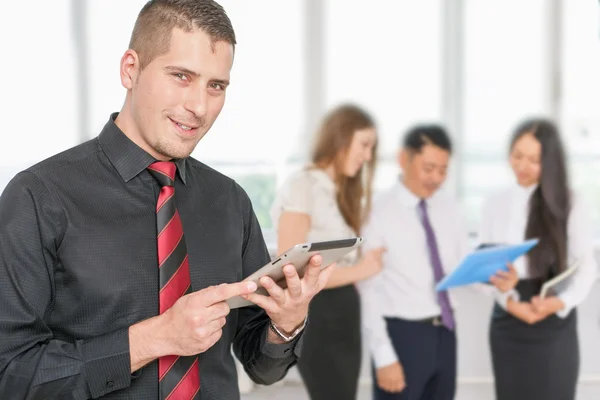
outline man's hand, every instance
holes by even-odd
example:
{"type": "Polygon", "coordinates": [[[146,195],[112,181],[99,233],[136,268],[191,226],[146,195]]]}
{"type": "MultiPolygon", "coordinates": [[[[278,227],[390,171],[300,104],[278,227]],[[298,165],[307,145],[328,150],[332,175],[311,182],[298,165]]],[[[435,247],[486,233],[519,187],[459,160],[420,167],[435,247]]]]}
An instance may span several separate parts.
{"type": "Polygon", "coordinates": [[[377,385],[383,390],[387,392],[393,393],[397,393],[401,392],[405,389],[406,385],[405,378],[402,366],[398,361],[392,364],[384,367],[377,368],[376,373],[377,385]]]}
{"type": "Polygon", "coordinates": [[[132,372],[157,358],[168,355],[177,355],[184,356],[198,354],[204,352],[213,346],[221,337],[223,327],[230,309],[225,300],[232,297],[252,293],[258,288],[254,282],[239,282],[210,287],[179,298],[172,307],[161,315],[131,326],[129,330],[131,366],[132,372]]]}
{"type": "Polygon", "coordinates": [[[333,269],[333,265],[321,270],[321,256],[316,255],[311,258],[302,280],[293,265],[287,265],[283,267],[287,285],[284,290],[268,277],[261,278],[260,283],[268,292],[269,296],[254,293],[242,296],[265,310],[275,326],[286,334],[290,334],[303,323],[307,316],[309,304],[313,297],[324,288],[333,269]]]}
{"type": "Polygon", "coordinates": [[[490,283],[492,283],[497,289],[503,293],[505,293],[515,288],[518,282],[518,275],[513,265],[509,263],[507,265],[509,271],[500,270],[496,272],[496,274],[490,278],[490,283]]]}

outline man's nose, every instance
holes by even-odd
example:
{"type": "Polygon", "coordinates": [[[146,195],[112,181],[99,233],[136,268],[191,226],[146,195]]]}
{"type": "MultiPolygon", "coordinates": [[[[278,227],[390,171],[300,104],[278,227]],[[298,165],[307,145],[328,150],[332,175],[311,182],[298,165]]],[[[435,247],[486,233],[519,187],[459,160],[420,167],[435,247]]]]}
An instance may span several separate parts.
{"type": "Polygon", "coordinates": [[[187,110],[195,114],[196,118],[202,118],[206,115],[207,111],[207,105],[208,93],[203,89],[199,89],[190,92],[188,97],[184,105],[187,110]]]}

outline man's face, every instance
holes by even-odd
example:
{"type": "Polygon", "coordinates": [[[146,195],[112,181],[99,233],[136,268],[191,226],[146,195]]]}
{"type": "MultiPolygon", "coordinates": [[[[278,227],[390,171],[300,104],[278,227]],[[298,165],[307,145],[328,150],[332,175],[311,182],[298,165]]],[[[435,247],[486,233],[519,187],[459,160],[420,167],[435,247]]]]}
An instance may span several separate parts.
{"type": "Polygon", "coordinates": [[[427,144],[422,148],[420,152],[410,152],[406,150],[402,150],[400,154],[400,164],[403,171],[403,177],[405,185],[418,197],[424,199],[430,198],[441,186],[444,182],[447,176],[447,171],[450,158],[450,152],[434,145],[427,144]]]}
{"type": "Polygon", "coordinates": [[[133,141],[156,158],[164,160],[189,156],[200,140],[211,127],[223,108],[226,88],[229,83],[234,51],[232,45],[223,41],[213,43],[207,34],[199,29],[188,33],[176,28],[172,32],[169,52],[156,57],[140,72],[139,67],[139,58],[130,50],[123,56],[121,73],[123,84],[130,92],[128,111],[132,118],[132,123],[127,128],[127,133],[133,141]],[[126,69],[129,61],[130,68],[126,69]]]}

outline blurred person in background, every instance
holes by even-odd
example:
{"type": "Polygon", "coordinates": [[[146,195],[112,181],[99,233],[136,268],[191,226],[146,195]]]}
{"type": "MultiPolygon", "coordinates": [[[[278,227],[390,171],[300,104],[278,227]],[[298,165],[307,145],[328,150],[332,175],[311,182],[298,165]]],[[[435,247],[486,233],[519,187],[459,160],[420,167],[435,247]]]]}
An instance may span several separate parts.
{"type": "Polygon", "coordinates": [[[364,250],[384,247],[388,250],[383,257],[383,272],[359,284],[362,304],[363,330],[373,361],[373,392],[375,400],[442,400],[454,398],[456,385],[456,325],[454,315],[455,301],[447,291],[436,292],[434,287],[451,269],[457,266],[468,250],[468,240],[465,222],[458,203],[452,198],[439,191],[446,179],[452,151],[451,141],[445,129],[437,125],[418,125],[407,131],[397,158],[403,175],[389,190],[376,197],[368,222],[364,228],[365,241],[364,250]]]}
{"type": "Polygon", "coordinates": [[[493,282],[496,287],[507,295],[495,302],[489,336],[495,381],[496,399],[501,400],[555,400],[574,399],[579,371],[579,347],[577,329],[577,307],[588,295],[596,278],[597,266],[594,256],[590,213],[580,197],[569,186],[565,156],[558,129],[552,122],[544,119],[530,119],[517,127],[510,143],[510,164],[515,176],[515,184],[489,198],[484,205],[479,239],[483,245],[518,243],[526,239],[538,238],[539,242],[529,253],[515,261],[515,276],[493,282]],[[553,294],[542,299],[538,297],[543,283],[563,272],[575,263],[579,265],[574,275],[558,285],[553,294]]]}
{"type": "MultiPolygon", "coordinates": [[[[272,208],[272,219],[277,229],[279,254],[299,243],[340,239],[360,235],[363,222],[370,209],[372,185],[376,158],[377,134],[373,118],[364,110],[354,105],[342,105],[330,112],[324,119],[317,135],[311,164],[288,178],[280,190],[272,208]]],[[[312,400],[350,400],[356,398],[361,359],[360,306],[355,283],[377,274],[381,269],[382,248],[375,248],[359,256],[356,250],[338,262],[324,290],[313,299],[310,308],[310,321],[305,331],[301,358],[297,366],[312,400]]]]}

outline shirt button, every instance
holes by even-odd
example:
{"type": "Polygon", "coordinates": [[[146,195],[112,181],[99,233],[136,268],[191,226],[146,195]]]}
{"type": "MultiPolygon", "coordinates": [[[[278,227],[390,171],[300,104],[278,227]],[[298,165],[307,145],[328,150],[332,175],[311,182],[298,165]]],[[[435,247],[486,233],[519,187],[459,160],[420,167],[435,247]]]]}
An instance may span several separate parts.
{"type": "Polygon", "coordinates": [[[106,386],[109,388],[112,388],[114,386],[114,382],[113,380],[109,380],[106,382],[106,386]]]}

